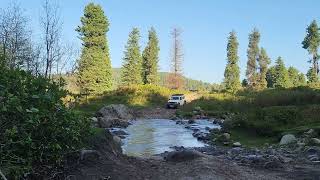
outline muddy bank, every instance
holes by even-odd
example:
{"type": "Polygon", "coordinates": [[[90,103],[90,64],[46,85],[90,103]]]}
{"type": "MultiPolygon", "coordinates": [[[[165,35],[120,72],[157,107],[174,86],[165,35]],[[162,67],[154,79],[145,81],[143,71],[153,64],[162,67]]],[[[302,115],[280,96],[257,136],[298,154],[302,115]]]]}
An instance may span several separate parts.
{"type": "MultiPolygon", "coordinates": [[[[250,149],[242,147],[230,147],[213,145],[199,148],[192,148],[176,147],[175,151],[171,152],[167,152],[148,158],[140,158],[127,156],[122,154],[119,138],[116,138],[107,130],[92,140],[92,149],[85,158],[81,158],[64,172],[64,178],[73,179],[118,179],[122,180],[131,179],[156,179],[164,180],[189,179],[249,179],[320,179],[319,164],[316,160],[313,162],[305,158],[315,158],[320,156],[320,150],[316,148],[295,152],[293,148],[282,148],[274,147],[267,149],[250,149]]],[[[148,119],[159,118],[170,118],[174,114],[174,110],[167,110],[162,108],[154,109],[149,108],[132,113],[137,117],[148,119]]],[[[198,131],[192,126],[192,122],[183,122],[182,124],[196,132],[198,131]]],[[[178,119],[176,123],[182,123],[178,119]]]]}
{"type": "Polygon", "coordinates": [[[113,179],[117,180],[138,179],[158,179],[162,180],[179,179],[285,179],[287,178],[280,173],[276,172],[272,172],[240,166],[232,162],[221,157],[212,156],[201,153],[201,156],[184,160],[182,155],[182,161],[167,161],[159,156],[147,159],[131,157],[126,156],[122,154],[117,143],[113,142],[113,139],[110,133],[106,131],[105,133],[96,138],[93,142],[93,146],[97,152],[98,150],[99,157],[92,156],[81,160],[74,166],[65,173],[64,177],[71,179],[91,179],[113,179]]]}

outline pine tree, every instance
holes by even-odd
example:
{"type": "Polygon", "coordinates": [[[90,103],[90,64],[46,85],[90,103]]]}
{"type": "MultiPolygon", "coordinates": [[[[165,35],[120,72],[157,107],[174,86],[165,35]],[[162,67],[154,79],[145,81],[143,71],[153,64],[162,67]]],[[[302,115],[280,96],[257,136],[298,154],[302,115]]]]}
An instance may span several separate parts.
{"type": "Polygon", "coordinates": [[[107,42],[106,34],[109,29],[109,23],[107,19],[101,6],[93,3],[89,3],[85,8],[83,17],[81,17],[81,25],[75,30],[79,32],[79,34],[83,44],[79,65],[78,81],[82,91],[86,93],[95,93],[93,94],[101,93],[111,88],[112,84],[112,73],[108,47],[107,42]]]}
{"type": "Polygon", "coordinates": [[[276,59],[275,72],[275,78],[274,87],[279,88],[288,88],[290,84],[289,79],[288,72],[282,59],[280,58],[282,57],[278,57],[277,61],[276,59]]]}
{"type": "Polygon", "coordinates": [[[303,73],[299,73],[298,78],[298,86],[305,86],[306,85],[306,81],[305,76],[303,73]]]}
{"type": "Polygon", "coordinates": [[[139,30],[136,28],[132,28],[134,29],[130,32],[128,40],[125,49],[123,61],[123,65],[121,71],[121,80],[123,85],[127,85],[127,86],[131,85],[135,85],[142,84],[142,58],[141,56],[139,43],[140,35],[139,30]]]}
{"type": "Polygon", "coordinates": [[[143,60],[142,66],[143,72],[143,83],[146,84],[156,84],[158,81],[158,70],[159,52],[160,48],[159,47],[159,43],[155,29],[153,27],[149,30],[148,43],[143,52],[143,56],[142,54],[143,60]]]}
{"type": "Polygon", "coordinates": [[[289,67],[288,70],[288,74],[290,82],[290,86],[295,87],[304,86],[306,82],[303,73],[300,73],[297,69],[293,67],[289,67]]]}
{"type": "Polygon", "coordinates": [[[238,54],[238,45],[239,45],[237,40],[236,33],[233,31],[231,31],[228,39],[227,50],[227,63],[224,74],[224,83],[227,90],[231,92],[236,92],[241,87],[240,80],[240,70],[238,64],[239,59],[238,54]]]}
{"type": "Polygon", "coordinates": [[[275,81],[276,77],[276,68],[277,67],[274,66],[270,67],[267,71],[266,75],[267,87],[270,88],[274,88],[275,83],[276,79],[275,81]]]}
{"type": "Polygon", "coordinates": [[[259,64],[259,68],[260,70],[259,74],[258,85],[259,89],[263,89],[267,88],[267,83],[266,76],[268,68],[268,66],[270,63],[270,59],[267,54],[265,49],[263,48],[261,48],[261,49],[258,60],[259,64]]]}
{"type": "Polygon", "coordinates": [[[310,54],[312,55],[312,59],[311,61],[313,70],[310,71],[312,78],[309,79],[309,82],[315,83],[319,81],[318,76],[319,70],[318,61],[319,57],[318,56],[318,50],[320,43],[320,35],[318,26],[316,21],[314,19],[311,24],[307,27],[306,32],[307,30],[307,34],[302,43],[304,49],[307,49],[309,53],[310,54]]]}
{"type": "Polygon", "coordinates": [[[255,88],[257,84],[258,78],[257,71],[256,73],[257,68],[257,64],[256,62],[258,58],[259,54],[259,49],[258,45],[260,40],[260,34],[258,30],[256,29],[254,29],[250,35],[249,33],[249,43],[247,53],[247,57],[248,57],[246,74],[248,83],[248,86],[252,88],[255,88]]]}
{"type": "Polygon", "coordinates": [[[319,79],[315,70],[314,67],[310,67],[310,68],[307,73],[306,75],[307,75],[308,80],[308,84],[314,84],[319,82],[319,79]]]}

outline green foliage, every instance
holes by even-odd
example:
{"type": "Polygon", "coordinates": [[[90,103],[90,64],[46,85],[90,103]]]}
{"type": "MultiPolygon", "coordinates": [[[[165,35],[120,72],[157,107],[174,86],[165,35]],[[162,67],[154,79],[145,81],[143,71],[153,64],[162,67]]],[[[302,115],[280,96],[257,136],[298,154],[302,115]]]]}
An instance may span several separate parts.
{"type": "Polygon", "coordinates": [[[26,72],[17,70],[8,70],[1,67],[0,85],[0,166],[9,179],[17,179],[26,172],[36,173],[40,170],[46,172],[46,167],[55,166],[59,166],[62,162],[64,155],[68,153],[76,150],[82,146],[83,138],[89,135],[90,126],[89,122],[66,108],[61,100],[68,93],[61,89],[63,82],[53,83],[46,79],[41,77],[35,77],[26,72]]]}
{"type": "Polygon", "coordinates": [[[137,28],[133,28],[129,35],[129,38],[125,47],[125,49],[123,61],[123,65],[121,71],[121,80],[123,85],[135,85],[142,84],[142,59],[140,51],[139,40],[140,36],[139,31],[137,28]]]}
{"type": "Polygon", "coordinates": [[[238,65],[239,58],[238,55],[238,46],[239,44],[237,40],[236,33],[233,31],[231,31],[228,39],[227,52],[227,63],[224,74],[224,84],[227,90],[231,92],[235,92],[240,89],[240,69],[238,65]]]}
{"type": "Polygon", "coordinates": [[[276,74],[276,70],[275,66],[270,67],[267,71],[266,75],[267,87],[269,88],[273,88],[275,87],[274,83],[275,85],[276,74]]]}
{"type": "Polygon", "coordinates": [[[289,82],[290,80],[290,86],[295,87],[301,86],[305,86],[306,84],[306,82],[304,74],[299,72],[297,69],[293,67],[289,67],[288,70],[289,82]]]}
{"type": "Polygon", "coordinates": [[[143,83],[146,84],[157,84],[158,78],[158,70],[159,52],[160,48],[159,47],[159,43],[155,29],[153,27],[149,30],[148,43],[143,52],[143,56],[142,54],[143,60],[142,66],[143,70],[143,83]]]}
{"type": "Polygon", "coordinates": [[[311,24],[308,26],[306,30],[307,34],[302,43],[304,49],[307,49],[310,54],[317,54],[318,48],[320,44],[320,35],[318,26],[316,21],[314,19],[311,24]]]}
{"type": "Polygon", "coordinates": [[[307,73],[308,83],[309,84],[315,84],[319,83],[319,79],[316,72],[314,68],[311,67],[308,71],[307,73]]]}
{"type": "Polygon", "coordinates": [[[306,87],[297,87],[299,88],[283,89],[266,89],[262,91],[240,91],[236,94],[222,93],[213,93],[205,95],[201,98],[193,101],[182,108],[180,114],[187,114],[192,111],[195,107],[201,107],[207,115],[226,119],[231,132],[241,130],[262,136],[268,136],[277,137],[282,133],[300,127],[320,125],[320,117],[318,112],[320,109],[320,91],[317,89],[313,89],[306,87]]]}
{"type": "Polygon", "coordinates": [[[107,19],[101,6],[93,3],[89,3],[85,8],[83,17],[81,17],[81,25],[76,29],[79,33],[83,45],[80,59],[79,64],[78,81],[82,92],[87,93],[99,94],[110,89],[112,85],[112,75],[111,64],[109,54],[109,48],[107,43],[106,34],[109,29],[109,23],[107,19]]]}
{"type": "Polygon", "coordinates": [[[241,83],[242,87],[247,87],[248,86],[248,82],[247,79],[243,79],[241,83]]]}
{"type": "Polygon", "coordinates": [[[259,50],[259,46],[258,46],[260,39],[260,34],[258,30],[256,29],[254,29],[250,35],[249,33],[249,43],[247,53],[248,60],[247,63],[246,78],[247,76],[248,86],[251,88],[255,88],[257,84],[258,78],[257,71],[256,73],[257,67],[257,62],[256,62],[259,56],[260,51],[259,50]]]}
{"type": "Polygon", "coordinates": [[[180,93],[188,93],[185,91],[172,90],[164,87],[154,85],[135,85],[131,86],[121,87],[113,91],[107,92],[101,96],[96,96],[90,97],[87,103],[80,104],[77,108],[78,110],[86,115],[91,115],[98,111],[102,106],[110,104],[124,104],[129,106],[138,108],[143,107],[164,107],[170,95],[180,93]]]}
{"type": "Polygon", "coordinates": [[[282,57],[278,57],[277,61],[276,59],[275,72],[274,87],[279,88],[287,88],[290,86],[289,75],[288,77],[288,72],[282,59],[280,58],[282,57]]]}
{"type": "Polygon", "coordinates": [[[311,59],[312,65],[312,69],[314,69],[310,71],[309,82],[313,83],[317,83],[319,81],[318,76],[319,69],[318,62],[319,57],[318,56],[318,50],[320,43],[320,35],[318,26],[316,21],[314,19],[311,24],[308,26],[306,30],[307,34],[302,43],[304,49],[307,49],[310,55],[311,53],[312,57],[312,61],[311,59]]]}
{"type": "Polygon", "coordinates": [[[267,88],[267,83],[266,76],[268,68],[268,66],[270,63],[271,62],[270,59],[267,54],[265,49],[263,48],[261,48],[261,49],[258,60],[259,64],[259,70],[260,68],[258,83],[257,85],[259,89],[263,89],[267,88]]]}
{"type": "Polygon", "coordinates": [[[298,77],[298,81],[297,85],[300,86],[305,86],[306,85],[306,81],[305,76],[303,73],[299,73],[298,77]]]}

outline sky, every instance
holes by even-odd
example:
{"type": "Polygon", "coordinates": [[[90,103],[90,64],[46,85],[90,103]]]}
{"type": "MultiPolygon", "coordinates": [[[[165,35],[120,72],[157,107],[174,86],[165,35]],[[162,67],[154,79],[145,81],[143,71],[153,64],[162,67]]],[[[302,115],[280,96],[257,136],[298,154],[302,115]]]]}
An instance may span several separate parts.
{"type": "MultiPolygon", "coordinates": [[[[75,29],[80,23],[80,18],[83,14],[84,6],[90,2],[98,3],[102,6],[110,23],[109,31],[107,35],[110,51],[112,67],[121,67],[124,49],[129,33],[134,26],[139,28],[141,35],[140,45],[142,51],[147,41],[148,31],[152,25],[156,29],[160,43],[160,60],[159,65],[160,71],[170,71],[170,55],[172,44],[170,33],[175,26],[183,30],[182,39],[184,56],[183,71],[184,75],[191,78],[212,83],[218,83],[223,81],[224,70],[226,63],[226,50],[228,34],[232,30],[236,31],[239,43],[239,50],[241,78],[245,78],[245,73],[247,58],[246,54],[248,43],[248,34],[256,27],[261,33],[260,47],[265,48],[273,64],[278,55],[284,59],[286,65],[298,68],[301,72],[306,73],[310,65],[307,61],[310,57],[305,49],[303,49],[301,43],[306,33],[306,28],[314,19],[320,21],[320,1],[315,0],[195,0],[77,0],[52,0],[59,4],[61,18],[63,22],[62,31],[63,40],[81,49],[81,42],[75,29]]],[[[16,1],[24,10],[25,15],[29,18],[33,34],[33,38],[38,39],[40,31],[39,17],[43,0],[1,0],[0,8],[6,8],[11,2],[16,1]]]]}

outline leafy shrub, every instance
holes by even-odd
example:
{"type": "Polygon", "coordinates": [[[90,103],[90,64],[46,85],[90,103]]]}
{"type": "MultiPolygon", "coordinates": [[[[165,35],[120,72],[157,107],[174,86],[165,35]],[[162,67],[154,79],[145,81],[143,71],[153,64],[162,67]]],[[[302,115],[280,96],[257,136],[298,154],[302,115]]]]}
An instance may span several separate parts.
{"type": "Polygon", "coordinates": [[[17,178],[27,172],[36,172],[40,170],[39,168],[51,165],[60,165],[65,154],[76,150],[82,146],[83,138],[89,134],[90,126],[88,120],[83,119],[76,114],[65,107],[61,99],[68,93],[60,88],[63,84],[62,82],[56,83],[51,82],[47,79],[40,77],[35,77],[29,73],[23,71],[2,69],[0,67],[0,142],[0,167],[4,167],[4,173],[11,178],[17,178]]]}

